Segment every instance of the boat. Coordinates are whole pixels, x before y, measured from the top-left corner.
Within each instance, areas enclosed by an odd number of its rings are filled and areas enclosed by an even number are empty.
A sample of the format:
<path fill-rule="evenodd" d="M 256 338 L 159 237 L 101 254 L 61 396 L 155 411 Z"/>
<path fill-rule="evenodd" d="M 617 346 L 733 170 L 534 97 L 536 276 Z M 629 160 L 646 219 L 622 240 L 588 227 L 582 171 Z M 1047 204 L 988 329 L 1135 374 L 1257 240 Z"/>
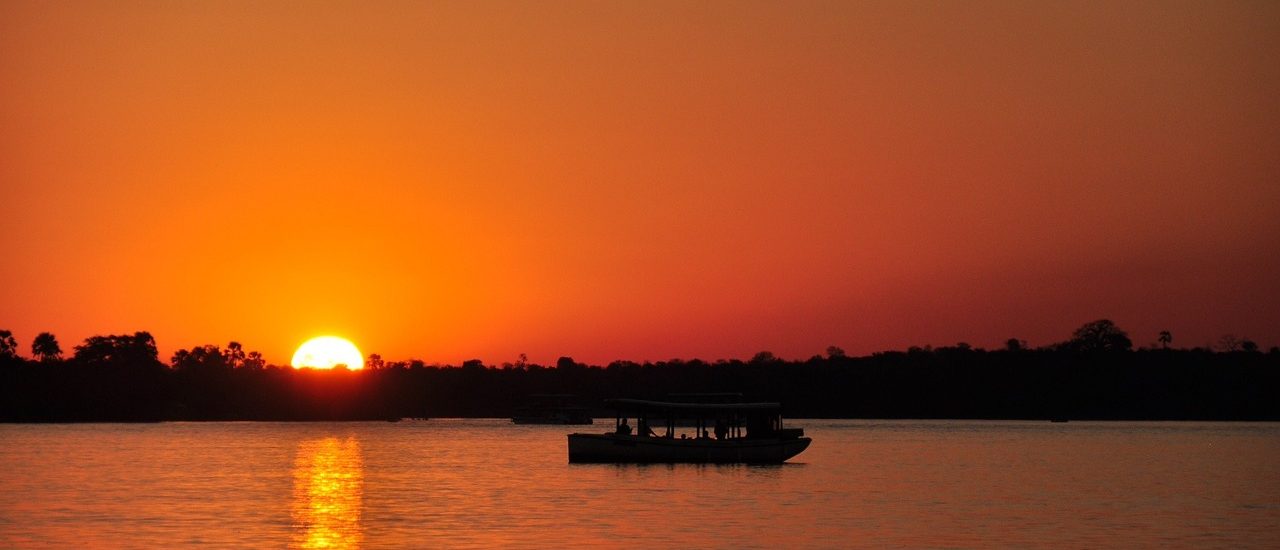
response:
<path fill-rule="evenodd" d="M 594 423 L 589 409 L 571 404 L 574 396 L 570 394 L 535 394 L 529 396 L 529 404 L 517 408 L 512 418 L 513 424 L 524 424 L 589 425 Z"/>
<path fill-rule="evenodd" d="M 612 399 L 605 402 L 616 410 L 614 431 L 606 433 L 568 433 L 569 463 L 719 463 L 780 464 L 803 452 L 812 443 L 801 428 L 784 428 L 780 403 L 689 403 L 626 399 Z M 682 434 L 678 424 L 687 419 L 694 419 L 694 431 Z M 658 426 L 664 430 L 661 434 L 654 432 L 652 426 Z M 635 429 L 628 421 L 635 419 Z"/>
<path fill-rule="evenodd" d="M 668 402 L 677 403 L 717 403 L 721 404 L 730 403 L 739 403 L 743 402 L 743 394 L 736 392 L 713 392 L 709 393 L 668 393 L 663 400 Z M 682 428 L 697 427 L 697 418 L 686 417 L 675 419 L 675 426 Z"/>

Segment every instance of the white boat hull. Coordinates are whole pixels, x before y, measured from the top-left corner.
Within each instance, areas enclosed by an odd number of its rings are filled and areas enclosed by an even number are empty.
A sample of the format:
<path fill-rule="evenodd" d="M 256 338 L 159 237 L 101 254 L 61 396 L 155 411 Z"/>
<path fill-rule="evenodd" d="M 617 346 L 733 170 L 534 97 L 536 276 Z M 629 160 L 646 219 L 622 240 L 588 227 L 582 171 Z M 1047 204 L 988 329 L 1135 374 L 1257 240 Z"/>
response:
<path fill-rule="evenodd" d="M 612 434 L 568 434 L 569 463 L 724 463 L 779 464 L 795 456 L 806 449 L 811 441 L 809 437 L 717 440 L 713 439 L 681 439 Z"/>

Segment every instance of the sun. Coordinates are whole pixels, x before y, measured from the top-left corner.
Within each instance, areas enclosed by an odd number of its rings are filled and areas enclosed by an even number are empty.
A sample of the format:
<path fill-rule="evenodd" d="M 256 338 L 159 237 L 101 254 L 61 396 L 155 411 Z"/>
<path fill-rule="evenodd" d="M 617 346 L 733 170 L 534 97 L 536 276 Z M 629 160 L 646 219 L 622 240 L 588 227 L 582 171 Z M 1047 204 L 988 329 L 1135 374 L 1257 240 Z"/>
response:
<path fill-rule="evenodd" d="M 298 369 L 306 367 L 321 369 L 331 369 L 339 365 L 343 365 L 352 370 L 364 368 L 364 357 L 357 347 L 350 341 L 336 336 L 322 336 L 308 340 L 299 347 L 293 357 L 291 363 L 293 367 Z"/>

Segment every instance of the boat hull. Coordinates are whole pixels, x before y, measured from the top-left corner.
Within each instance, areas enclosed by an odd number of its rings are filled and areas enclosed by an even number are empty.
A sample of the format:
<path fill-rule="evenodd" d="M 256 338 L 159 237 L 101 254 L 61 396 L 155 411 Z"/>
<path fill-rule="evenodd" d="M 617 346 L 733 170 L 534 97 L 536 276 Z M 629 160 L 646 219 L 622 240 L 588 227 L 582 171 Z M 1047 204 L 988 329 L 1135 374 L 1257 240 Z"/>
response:
<path fill-rule="evenodd" d="M 806 449 L 811 442 L 810 438 L 804 437 L 781 439 L 777 438 L 720 440 L 710 439 L 679 439 L 612 434 L 576 434 L 568 434 L 569 463 L 720 463 L 779 464 L 795 456 Z"/>

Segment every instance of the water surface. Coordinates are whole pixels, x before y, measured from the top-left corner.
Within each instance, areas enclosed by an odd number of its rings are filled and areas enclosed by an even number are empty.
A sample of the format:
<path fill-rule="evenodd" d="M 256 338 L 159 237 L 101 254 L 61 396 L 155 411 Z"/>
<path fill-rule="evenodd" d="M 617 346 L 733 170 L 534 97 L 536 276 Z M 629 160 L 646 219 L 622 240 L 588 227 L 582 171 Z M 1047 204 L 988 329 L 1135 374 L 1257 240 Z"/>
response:
<path fill-rule="evenodd" d="M 564 434 L 575 429 L 601 431 L 605 427 L 515 426 L 500 420 L 433 420 L 392 423 L 206 423 L 38 425 L 0 425 L 0 547 L 149 547 L 172 546 L 335 548 L 462 547 L 884 547 L 1122 547 L 1163 545 L 1230 548 L 1280 547 L 1280 423 L 1084 423 L 929 421 L 793 421 L 815 439 L 810 449 L 783 466 L 693 465 L 569 465 Z"/>

